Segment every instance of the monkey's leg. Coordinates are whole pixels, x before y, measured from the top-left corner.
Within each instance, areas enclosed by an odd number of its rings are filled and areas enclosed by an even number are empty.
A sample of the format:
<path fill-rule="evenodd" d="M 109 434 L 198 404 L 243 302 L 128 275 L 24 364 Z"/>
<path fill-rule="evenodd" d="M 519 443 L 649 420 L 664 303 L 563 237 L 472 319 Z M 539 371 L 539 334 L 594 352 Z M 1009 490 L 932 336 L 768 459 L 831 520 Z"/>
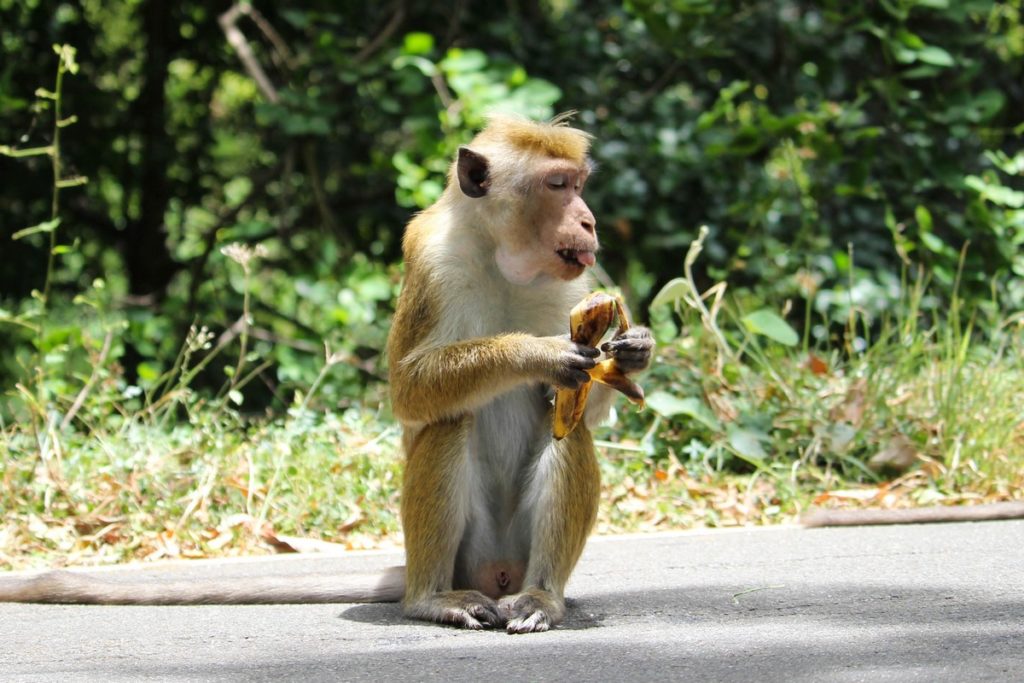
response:
<path fill-rule="evenodd" d="M 493 600 L 479 592 L 470 590 L 452 591 L 455 558 L 466 524 L 469 502 L 466 444 L 470 418 L 433 423 L 405 439 L 407 459 L 401 505 L 401 511 L 407 557 L 404 611 L 407 617 L 434 621 L 474 629 L 503 626 L 505 622 Z"/>
<path fill-rule="evenodd" d="M 522 633 L 545 631 L 562 621 L 565 613 L 564 588 L 581 554 L 596 517 L 600 491 L 600 475 L 589 431 L 581 424 L 565 440 L 552 442 L 539 459 L 522 501 L 533 501 L 530 555 L 523 589 L 520 593 L 502 598 L 498 606 L 508 620 L 506 626 L 508 633 Z"/>

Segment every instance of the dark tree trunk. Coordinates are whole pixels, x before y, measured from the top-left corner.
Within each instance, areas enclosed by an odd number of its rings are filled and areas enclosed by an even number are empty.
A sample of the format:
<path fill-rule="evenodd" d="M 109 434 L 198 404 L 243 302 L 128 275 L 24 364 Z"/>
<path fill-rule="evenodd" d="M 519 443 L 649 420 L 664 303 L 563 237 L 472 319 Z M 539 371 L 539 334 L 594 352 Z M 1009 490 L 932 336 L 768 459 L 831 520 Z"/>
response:
<path fill-rule="evenodd" d="M 166 129 L 166 104 L 165 89 L 171 55 L 171 42 L 175 36 L 170 0 L 147 0 L 142 7 L 142 27 L 147 39 L 146 55 L 143 67 L 143 84 L 133 109 L 141 150 L 136 186 L 139 194 L 139 217 L 127 225 L 125 256 L 131 295 L 161 298 L 176 268 L 167 246 L 164 219 L 171 192 L 167 170 L 174 151 L 174 144 Z"/>

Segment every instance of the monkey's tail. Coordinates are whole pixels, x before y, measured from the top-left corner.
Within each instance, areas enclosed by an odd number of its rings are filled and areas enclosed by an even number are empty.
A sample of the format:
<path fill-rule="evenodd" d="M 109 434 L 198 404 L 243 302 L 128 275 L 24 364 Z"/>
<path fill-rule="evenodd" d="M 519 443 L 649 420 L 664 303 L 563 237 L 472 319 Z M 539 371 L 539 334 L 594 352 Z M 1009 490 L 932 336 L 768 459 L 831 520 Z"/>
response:
<path fill-rule="evenodd" d="M 403 598 L 405 586 L 405 567 L 392 567 L 379 574 L 369 575 L 308 574 L 296 576 L 218 578 L 190 580 L 133 579 L 113 579 L 75 571 L 47 571 L 36 575 L 0 577 L 0 602 L 120 605 L 277 604 L 396 602 Z"/>
<path fill-rule="evenodd" d="M 1024 518 L 1024 501 L 1006 501 L 994 503 L 964 506 L 936 506 L 920 508 L 894 509 L 816 510 L 803 517 L 800 524 L 806 527 L 850 526 L 935 523 L 953 522 L 986 521 Z"/>

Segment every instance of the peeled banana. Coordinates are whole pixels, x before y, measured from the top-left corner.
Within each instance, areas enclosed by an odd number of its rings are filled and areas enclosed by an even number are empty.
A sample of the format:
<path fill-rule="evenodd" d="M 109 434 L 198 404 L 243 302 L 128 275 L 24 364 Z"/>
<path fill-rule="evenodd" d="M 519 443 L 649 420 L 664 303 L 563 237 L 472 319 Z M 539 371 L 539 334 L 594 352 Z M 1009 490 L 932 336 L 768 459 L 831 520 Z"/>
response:
<path fill-rule="evenodd" d="M 618 321 L 617 333 L 621 334 L 630 327 L 625 308 L 620 298 L 601 292 L 591 294 L 573 308 L 570 314 L 570 337 L 576 343 L 597 347 L 614 322 Z M 577 389 L 557 389 L 555 395 L 553 422 L 553 434 L 556 439 L 561 439 L 571 433 L 581 419 L 592 384 L 590 380 Z M 623 393 L 632 403 L 644 406 L 644 391 L 619 369 L 614 358 L 607 358 L 588 371 L 591 380 L 603 383 Z"/>

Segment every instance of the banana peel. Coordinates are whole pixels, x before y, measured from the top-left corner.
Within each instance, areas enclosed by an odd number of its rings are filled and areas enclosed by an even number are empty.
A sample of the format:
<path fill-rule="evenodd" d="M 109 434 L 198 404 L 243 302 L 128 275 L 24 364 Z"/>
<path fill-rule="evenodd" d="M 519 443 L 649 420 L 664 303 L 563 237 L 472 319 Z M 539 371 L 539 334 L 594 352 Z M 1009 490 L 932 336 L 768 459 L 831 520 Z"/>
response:
<path fill-rule="evenodd" d="M 632 402 L 643 408 L 644 402 L 644 390 L 622 372 L 613 358 L 608 358 L 597 363 L 595 367 L 587 371 L 592 381 L 587 381 L 577 389 L 557 389 L 555 393 L 553 424 L 553 437 L 560 440 L 571 433 L 582 417 L 594 381 L 605 384 L 621 392 Z M 573 308 L 570 314 L 570 334 L 572 341 L 596 348 L 617 319 L 617 334 L 629 330 L 629 321 L 622 299 L 602 292 L 596 292 L 591 294 Z"/>

